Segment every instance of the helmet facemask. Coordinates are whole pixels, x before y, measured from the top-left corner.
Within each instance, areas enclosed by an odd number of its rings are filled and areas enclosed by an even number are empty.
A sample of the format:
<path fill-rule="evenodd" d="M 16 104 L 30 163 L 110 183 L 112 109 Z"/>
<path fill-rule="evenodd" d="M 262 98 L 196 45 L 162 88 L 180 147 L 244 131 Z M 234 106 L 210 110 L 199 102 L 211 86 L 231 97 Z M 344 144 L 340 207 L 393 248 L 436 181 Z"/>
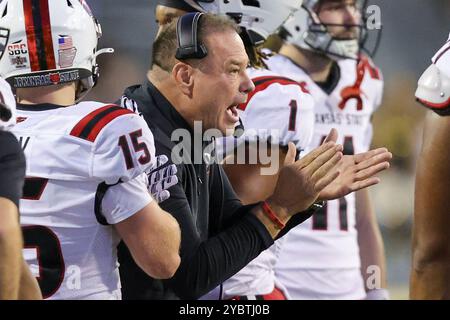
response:
<path fill-rule="evenodd" d="M 202 0 L 184 0 L 191 5 L 197 4 L 200 8 L 202 12 L 206 12 L 227 15 L 235 20 L 241 29 L 241 35 L 249 57 L 251 66 L 258 68 L 265 68 L 264 60 L 267 56 L 260 50 L 261 45 L 267 40 L 268 36 L 276 32 L 277 30 L 291 14 L 300 8 L 302 0 Z"/>
<path fill-rule="evenodd" d="M 300 37 L 296 34 L 294 43 L 300 47 L 321 53 L 335 60 L 344 59 L 358 59 L 362 51 L 366 52 L 369 56 L 373 56 L 378 48 L 381 34 L 381 28 L 377 29 L 375 37 L 369 41 L 369 31 L 367 27 L 367 21 L 368 17 L 366 10 L 367 0 L 359 0 L 355 1 L 355 9 L 360 15 L 359 23 L 355 24 L 341 24 L 325 23 L 320 20 L 319 13 L 322 8 L 324 0 L 305 0 L 299 13 L 296 20 L 304 20 L 297 23 L 303 27 L 295 26 L 295 28 L 287 23 L 284 32 L 288 31 L 288 38 L 294 33 L 301 33 Z M 348 37 L 339 37 L 333 34 L 333 29 L 337 30 L 339 28 L 347 31 L 353 29 L 354 36 Z M 375 34 L 371 30 L 370 34 Z"/>
<path fill-rule="evenodd" d="M 9 39 L 9 29 L 4 28 L 0 27 L 0 59 L 2 58 L 4 53 L 6 50 Z"/>

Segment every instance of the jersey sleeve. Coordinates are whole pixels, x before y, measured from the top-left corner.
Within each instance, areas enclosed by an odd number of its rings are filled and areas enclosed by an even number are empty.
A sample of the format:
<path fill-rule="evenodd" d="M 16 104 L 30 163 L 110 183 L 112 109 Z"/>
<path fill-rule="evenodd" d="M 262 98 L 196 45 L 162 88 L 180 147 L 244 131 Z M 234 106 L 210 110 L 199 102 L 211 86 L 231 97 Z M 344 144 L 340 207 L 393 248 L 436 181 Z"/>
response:
<path fill-rule="evenodd" d="M 379 72 L 380 78 L 378 81 L 377 89 L 376 91 L 374 103 L 374 111 L 376 111 L 381 105 L 383 100 L 384 86 L 384 82 L 382 74 L 380 70 L 378 68 Z"/>
<path fill-rule="evenodd" d="M 279 145 L 286 146 L 289 142 L 293 142 L 296 146 L 298 150 L 304 150 L 312 138 L 314 126 L 314 104 L 312 96 L 296 82 L 282 78 L 273 78 L 262 84 L 258 84 L 258 80 L 254 80 L 256 88 L 246 105 L 239 106 L 241 110 L 240 115 L 245 128 L 245 139 L 249 140 L 260 139 L 265 140 L 270 137 L 273 143 L 278 142 Z"/>
<path fill-rule="evenodd" d="M 93 149 L 92 172 L 92 177 L 99 179 L 108 184 L 114 184 L 120 181 L 125 182 L 133 179 L 143 173 L 151 170 L 156 162 L 154 140 L 153 135 L 146 123 L 141 117 L 125 109 L 120 108 L 122 114 L 116 118 L 101 129 L 99 136 L 95 140 Z"/>
<path fill-rule="evenodd" d="M 112 186 L 107 191 L 102 202 L 102 214 L 105 218 L 108 224 L 116 224 L 130 217 L 142 209 L 150 203 L 151 203 L 152 199 L 147 189 L 147 174 L 141 174 L 141 175 L 129 181 Z"/>
<path fill-rule="evenodd" d="M 367 63 L 366 68 L 367 75 L 370 82 L 370 86 L 374 88 L 373 107 L 374 112 L 381 106 L 383 98 L 384 84 L 384 80 L 383 75 L 381 69 L 377 67 L 373 60 L 369 57 L 364 55 L 364 59 Z"/>

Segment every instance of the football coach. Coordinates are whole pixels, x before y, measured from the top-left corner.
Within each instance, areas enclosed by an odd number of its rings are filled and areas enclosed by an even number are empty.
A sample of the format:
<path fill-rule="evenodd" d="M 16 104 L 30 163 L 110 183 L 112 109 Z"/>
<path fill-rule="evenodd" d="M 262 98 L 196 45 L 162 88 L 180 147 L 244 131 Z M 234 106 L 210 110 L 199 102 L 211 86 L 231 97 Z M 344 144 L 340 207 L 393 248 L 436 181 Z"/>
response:
<path fill-rule="evenodd" d="M 236 107 L 247 100 L 247 95 L 255 88 L 246 71 L 249 61 L 236 24 L 229 18 L 207 14 L 190 13 L 164 27 L 159 33 L 153 45 L 152 63 L 145 83 L 127 88 L 121 100 L 122 105 L 137 110 L 145 119 L 154 135 L 157 155 L 166 154 L 170 162 L 177 164 L 178 183 L 169 188 L 170 198 L 159 205 L 174 216 L 181 227 L 181 265 L 173 278 L 168 280 L 154 280 L 138 268 L 123 243 L 119 248 L 119 257 L 123 299 L 197 299 L 220 285 L 274 243 L 274 239 L 281 236 L 310 216 L 319 200 L 329 200 L 324 194 L 340 197 L 345 188 L 332 185 L 338 174 L 337 166 L 342 157 L 342 146 L 335 143 L 337 134 L 333 129 L 324 144 L 295 162 L 295 146 L 291 143 L 273 195 L 264 202 L 243 206 L 235 194 L 220 164 L 208 160 L 212 157 L 203 156 L 212 141 L 195 141 L 200 122 L 202 134 L 209 129 L 218 129 L 222 134 L 231 133 L 239 120 Z M 189 132 L 188 138 L 178 132 Z M 183 152 L 173 152 L 181 148 Z M 184 136 L 178 140 L 173 137 Z"/>

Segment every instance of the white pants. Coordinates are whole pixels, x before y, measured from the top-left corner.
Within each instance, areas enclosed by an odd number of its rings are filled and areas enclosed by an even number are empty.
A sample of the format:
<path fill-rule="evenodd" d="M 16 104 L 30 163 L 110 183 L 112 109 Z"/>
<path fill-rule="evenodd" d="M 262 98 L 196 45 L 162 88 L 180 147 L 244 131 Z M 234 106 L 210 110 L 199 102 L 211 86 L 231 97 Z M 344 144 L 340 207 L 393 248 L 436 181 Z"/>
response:
<path fill-rule="evenodd" d="M 350 269 L 299 269 L 289 275 L 285 274 L 276 274 L 279 280 L 287 289 L 290 299 L 297 300 L 356 300 L 365 299 L 366 293 L 365 293 L 363 280 L 359 268 L 352 268 Z"/>

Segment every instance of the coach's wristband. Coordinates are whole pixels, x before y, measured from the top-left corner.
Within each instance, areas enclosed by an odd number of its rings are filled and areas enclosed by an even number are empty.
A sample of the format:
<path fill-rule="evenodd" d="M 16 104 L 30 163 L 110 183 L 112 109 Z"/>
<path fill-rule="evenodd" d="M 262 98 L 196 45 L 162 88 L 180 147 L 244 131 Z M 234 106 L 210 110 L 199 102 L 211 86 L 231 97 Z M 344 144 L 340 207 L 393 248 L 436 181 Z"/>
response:
<path fill-rule="evenodd" d="M 373 290 L 369 290 L 366 294 L 366 300 L 390 300 L 389 291 L 385 289 L 375 289 Z"/>
<path fill-rule="evenodd" d="M 262 204 L 262 207 L 263 211 L 268 218 L 274 223 L 276 229 L 281 230 L 285 227 L 285 224 L 280 220 L 272 209 L 266 201 L 265 200 Z"/>

